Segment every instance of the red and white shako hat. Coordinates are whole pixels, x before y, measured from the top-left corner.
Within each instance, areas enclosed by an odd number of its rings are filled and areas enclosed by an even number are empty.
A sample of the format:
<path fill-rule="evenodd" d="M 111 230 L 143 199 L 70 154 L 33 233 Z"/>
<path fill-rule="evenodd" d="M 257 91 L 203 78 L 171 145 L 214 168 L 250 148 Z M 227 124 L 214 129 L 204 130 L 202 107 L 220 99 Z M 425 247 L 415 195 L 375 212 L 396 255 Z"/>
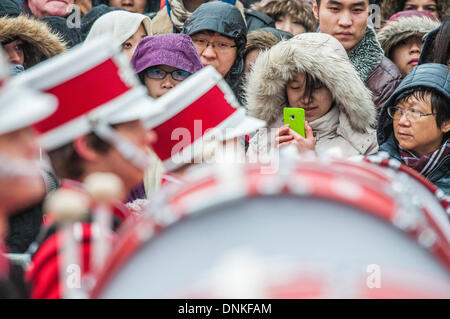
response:
<path fill-rule="evenodd" d="M 95 127 L 101 124 L 113 125 L 139 119 L 145 113 L 146 119 L 159 112 L 151 98 L 147 95 L 145 87 L 141 85 L 124 55 L 120 51 L 120 46 L 111 38 L 106 36 L 92 43 L 76 47 L 60 55 L 39 64 L 16 77 L 15 82 L 19 85 L 25 85 L 56 96 L 59 103 L 56 112 L 46 119 L 36 123 L 34 127 L 40 136 L 42 146 L 49 151 L 62 146 L 85 134 L 95 131 Z"/>
<path fill-rule="evenodd" d="M 184 165 L 179 161 L 173 159 L 177 156 L 194 159 L 203 148 L 197 146 L 204 141 L 213 140 L 224 141 L 252 133 L 265 126 L 266 122 L 246 115 L 246 111 L 240 106 L 232 90 L 213 66 L 207 66 L 185 80 L 167 93 L 156 100 L 157 107 L 165 110 L 157 115 L 144 120 L 145 128 L 154 130 L 158 136 L 158 140 L 152 147 L 167 169 L 172 171 Z M 180 136 L 183 136 L 183 140 L 180 146 Z"/>
<path fill-rule="evenodd" d="M 0 47 L 0 134 L 4 134 L 10 132 L 29 126 L 45 118 L 55 111 L 57 104 L 56 98 L 51 95 L 42 93 L 24 86 L 17 86 L 11 85 L 11 79 L 9 76 L 8 64 Z"/>

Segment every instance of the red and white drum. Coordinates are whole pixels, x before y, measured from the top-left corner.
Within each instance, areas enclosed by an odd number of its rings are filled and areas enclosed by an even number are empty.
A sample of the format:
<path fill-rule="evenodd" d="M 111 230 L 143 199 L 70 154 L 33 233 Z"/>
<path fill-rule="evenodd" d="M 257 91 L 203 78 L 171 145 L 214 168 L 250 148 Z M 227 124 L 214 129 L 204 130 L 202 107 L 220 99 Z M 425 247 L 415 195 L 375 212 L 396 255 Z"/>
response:
<path fill-rule="evenodd" d="M 188 297 L 265 298 L 407 298 L 450 297 L 450 227 L 443 208 L 437 203 L 432 214 L 426 210 L 417 191 L 412 192 L 408 185 L 413 183 L 413 178 L 407 174 L 362 161 L 316 160 L 281 164 L 278 173 L 269 173 L 258 166 L 197 170 L 191 184 L 169 186 L 154 200 L 148 217 L 138 222 L 126 224 L 120 233 L 120 237 L 92 294 L 92 298 L 184 298 Z"/>
<path fill-rule="evenodd" d="M 419 200 L 421 205 L 430 213 L 435 212 L 441 212 L 444 208 L 446 217 L 450 219 L 450 210 L 449 197 L 445 195 L 446 194 L 422 175 L 414 170 L 394 159 L 389 158 L 388 153 L 385 156 L 381 155 L 364 158 L 365 162 L 373 163 L 407 175 L 410 177 L 410 182 L 403 186 L 403 188 L 409 188 L 409 192 L 415 194 L 415 200 Z M 438 218 L 443 214 L 436 213 L 434 218 Z"/>

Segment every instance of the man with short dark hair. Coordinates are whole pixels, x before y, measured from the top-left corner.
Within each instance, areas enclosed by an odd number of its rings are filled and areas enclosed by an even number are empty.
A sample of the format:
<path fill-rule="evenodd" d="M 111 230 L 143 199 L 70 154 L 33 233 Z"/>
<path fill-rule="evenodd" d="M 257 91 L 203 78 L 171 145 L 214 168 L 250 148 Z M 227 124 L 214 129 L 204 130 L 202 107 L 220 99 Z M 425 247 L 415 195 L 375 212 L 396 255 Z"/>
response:
<path fill-rule="evenodd" d="M 369 17 L 369 0 L 315 0 L 313 6 L 315 17 L 319 20 L 320 28 L 320 32 L 329 34 L 337 38 L 347 51 L 350 60 L 367 87 L 373 92 L 373 100 L 378 110 L 381 108 L 385 101 L 389 98 L 401 81 L 402 75 L 394 63 L 384 56 L 384 53 L 376 37 L 374 29 L 367 25 Z"/>

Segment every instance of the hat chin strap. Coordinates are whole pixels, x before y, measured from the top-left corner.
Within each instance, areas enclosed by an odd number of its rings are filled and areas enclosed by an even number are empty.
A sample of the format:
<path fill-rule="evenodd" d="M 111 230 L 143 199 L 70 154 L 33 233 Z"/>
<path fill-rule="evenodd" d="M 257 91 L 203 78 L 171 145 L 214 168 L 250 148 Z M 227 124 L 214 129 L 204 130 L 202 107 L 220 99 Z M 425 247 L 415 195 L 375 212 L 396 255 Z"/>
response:
<path fill-rule="evenodd" d="M 0 178 L 6 180 L 21 177 L 32 177 L 41 176 L 41 167 L 38 159 L 34 160 L 30 160 L 22 158 L 16 157 L 12 157 L 6 154 L 0 152 Z"/>
<path fill-rule="evenodd" d="M 129 141 L 123 137 L 110 127 L 109 124 L 100 122 L 95 126 L 93 130 L 99 137 L 113 146 L 117 149 L 117 150 L 124 158 L 137 167 L 145 171 L 150 165 L 150 161 L 148 156 Z"/>

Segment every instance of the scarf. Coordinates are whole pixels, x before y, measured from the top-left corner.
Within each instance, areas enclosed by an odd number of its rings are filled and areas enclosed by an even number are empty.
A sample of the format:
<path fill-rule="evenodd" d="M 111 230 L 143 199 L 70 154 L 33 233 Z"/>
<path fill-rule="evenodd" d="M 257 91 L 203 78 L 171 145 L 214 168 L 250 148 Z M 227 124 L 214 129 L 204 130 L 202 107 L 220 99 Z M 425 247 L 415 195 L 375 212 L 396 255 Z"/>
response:
<path fill-rule="evenodd" d="M 375 32 L 371 26 L 367 26 L 365 34 L 363 38 L 351 51 L 348 55 L 350 61 L 356 70 L 362 81 L 364 82 L 367 78 L 380 63 L 384 56 L 384 52 L 380 44 L 377 39 Z"/>
<path fill-rule="evenodd" d="M 187 10 L 184 6 L 183 0 L 168 0 L 168 1 L 170 5 L 170 18 L 172 22 L 177 30 L 181 30 L 183 27 L 185 21 L 189 18 L 192 13 Z"/>
<path fill-rule="evenodd" d="M 403 162 L 409 167 L 417 171 L 424 176 L 427 177 L 445 157 L 450 155 L 450 145 L 448 139 L 440 148 L 434 151 L 424 155 L 419 158 L 411 152 L 402 148 L 399 145 L 399 153 Z"/>
<path fill-rule="evenodd" d="M 340 113 L 338 105 L 333 105 L 329 111 L 321 117 L 309 123 L 310 127 L 312 128 L 313 132 L 316 142 L 320 139 L 328 136 L 332 138 L 337 135 L 336 131 L 339 124 L 339 117 Z"/>

